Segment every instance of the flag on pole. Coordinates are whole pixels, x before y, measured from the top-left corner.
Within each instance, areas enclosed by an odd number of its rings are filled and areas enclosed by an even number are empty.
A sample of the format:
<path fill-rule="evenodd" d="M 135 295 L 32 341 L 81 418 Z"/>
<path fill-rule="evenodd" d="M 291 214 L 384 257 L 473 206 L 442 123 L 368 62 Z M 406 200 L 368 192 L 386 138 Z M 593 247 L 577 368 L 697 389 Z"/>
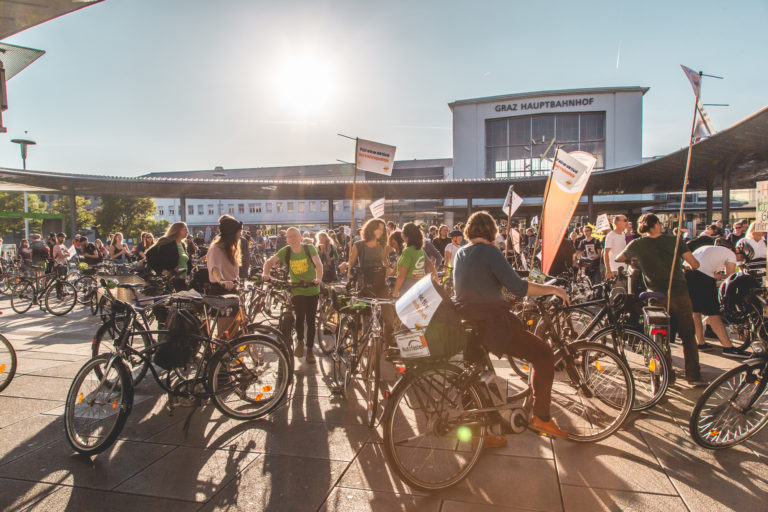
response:
<path fill-rule="evenodd" d="M 694 141 L 697 142 L 705 138 L 710 137 L 716 133 L 716 131 L 713 124 L 700 100 L 697 103 L 697 107 L 698 119 L 696 125 L 694 136 Z"/>
<path fill-rule="evenodd" d="M 595 229 L 599 232 L 612 229 L 607 214 L 603 213 L 604 214 L 599 215 L 596 221 L 596 225 Z"/>
<path fill-rule="evenodd" d="M 371 212 L 374 218 L 384 217 L 385 205 L 385 198 L 383 197 L 372 202 L 369 206 Z"/>
<path fill-rule="evenodd" d="M 534 226 L 534 225 L 538 225 L 538 216 L 534 216 L 531 221 L 531 225 Z"/>
<path fill-rule="evenodd" d="M 545 198 L 542 219 L 542 269 L 544 273 L 548 273 L 591 173 L 597 160 L 595 156 L 585 152 L 577 151 L 569 153 L 558 149 L 556 153 L 551 173 L 551 179 L 552 183 Z"/>
<path fill-rule="evenodd" d="M 681 64 L 682 71 L 683 70 L 690 82 L 696 97 L 700 97 L 701 77 L 699 73 Z"/>
<path fill-rule="evenodd" d="M 518 195 L 514 191 L 512 186 L 510 186 L 507 193 L 503 207 L 503 213 L 509 216 L 513 215 L 517 210 L 524 200 Z"/>
<path fill-rule="evenodd" d="M 362 139 L 358 139 L 357 145 L 356 164 L 358 170 L 391 176 L 393 167 L 396 147 L 370 141 Z"/>
<path fill-rule="evenodd" d="M 756 206 L 755 217 L 756 221 L 753 230 L 756 231 L 768 231 L 768 181 L 760 181 L 756 183 Z"/>

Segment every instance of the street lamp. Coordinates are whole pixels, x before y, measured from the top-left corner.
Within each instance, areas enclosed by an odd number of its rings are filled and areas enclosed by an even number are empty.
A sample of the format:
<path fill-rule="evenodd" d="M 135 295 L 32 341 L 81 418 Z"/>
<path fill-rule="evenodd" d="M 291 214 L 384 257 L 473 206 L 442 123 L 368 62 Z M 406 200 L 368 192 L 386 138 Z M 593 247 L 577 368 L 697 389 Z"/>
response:
<path fill-rule="evenodd" d="M 27 139 L 12 139 L 11 142 L 15 143 L 20 145 L 21 155 L 23 163 L 23 170 L 26 170 L 26 166 L 27 150 L 28 146 L 33 145 L 37 145 L 35 141 Z M 25 215 L 28 213 L 28 195 L 26 189 L 23 194 L 24 194 L 24 211 Z M 29 219 L 25 216 L 24 221 L 25 229 L 25 238 L 29 239 Z"/>

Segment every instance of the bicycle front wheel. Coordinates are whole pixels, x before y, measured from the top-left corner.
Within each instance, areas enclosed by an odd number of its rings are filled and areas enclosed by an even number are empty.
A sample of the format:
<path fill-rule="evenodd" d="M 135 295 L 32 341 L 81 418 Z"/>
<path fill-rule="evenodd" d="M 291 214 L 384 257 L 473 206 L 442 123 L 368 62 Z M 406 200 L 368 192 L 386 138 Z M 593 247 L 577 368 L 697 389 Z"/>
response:
<path fill-rule="evenodd" d="M 278 342 L 265 335 L 247 335 L 231 341 L 228 345 L 215 353 L 211 360 L 208 379 L 216 407 L 224 414 L 232 418 L 243 420 L 259 418 L 269 413 L 282 403 L 292 378 L 292 366 Z"/>
<path fill-rule="evenodd" d="M 86 304 L 91 301 L 92 293 L 97 287 L 96 280 L 90 276 L 81 276 L 73 284 L 77 292 L 77 303 L 82 304 Z"/>
<path fill-rule="evenodd" d="M 472 415 L 470 411 L 480 409 L 483 405 L 479 390 L 473 385 L 459 385 L 459 378 L 462 372 L 458 367 L 448 364 L 435 364 L 411 372 L 394 389 L 386 408 L 382 422 L 383 428 L 384 450 L 388 461 L 395 473 L 409 486 L 415 489 L 430 492 L 446 489 L 458 483 L 467 476 L 477 461 L 481 453 L 487 428 L 484 415 Z"/>
<path fill-rule="evenodd" d="M 378 412 L 380 397 L 379 397 L 381 373 L 380 368 L 381 346 L 381 342 L 380 338 L 370 336 L 363 347 L 359 364 L 359 375 L 363 382 L 363 390 L 366 403 L 366 414 L 369 428 L 373 428 L 379 416 Z"/>
<path fill-rule="evenodd" d="M 713 382 L 702 394 L 694 407 L 689 424 L 690 433 L 695 442 L 704 448 L 713 449 L 721 449 L 741 443 L 754 435 L 762 429 L 768 421 L 768 386 L 765 381 L 768 376 L 766 369 L 766 361 L 756 361 L 743 364 L 726 372 Z"/>
<path fill-rule="evenodd" d="M 569 433 L 569 439 L 578 442 L 588 442 L 597 441 L 608 437 L 621 427 L 631 411 L 634 398 L 634 385 L 629 367 L 615 351 L 603 345 L 589 342 L 577 342 L 567 346 L 570 356 L 558 351 L 555 355 L 555 373 L 552 391 L 551 415 L 562 429 Z"/>
<path fill-rule="evenodd" d="M 332 357 L 333 361 L 333 370 L 332 374 L 335 391 L 345 397 L 346 395 L 352 375 L 353 369 L 357 363 L 357 335 L 354 316 L 342 316 L 337 332 L 336 343 L 336 349 Z"/>
<path fill-rule="evenodd" d="M 616 349 L 624 358 L 630 369 L 634 381 L 635 397 L 632 410 L 637 411 L 646 410 L 657 404 L 664 396 L 668 388 L 670 371 L 667 359 L 658 345 L 653 340 L 641 333 L 630 329 L 607 328 L 596 333 L 590 340 Z"/>
<path fill-rule="evenodd" d="M 92 341 L 92 357 L 96 357 L 100 355 L 109 353 L 115 350 L 115 342 L 119 339 L 120 332 L 110 321 L 100 326 Z M 150 364 L 149 360 L 126 351 L 123 361 L 129 371 L 134 387 L 143 379 L 147 372 Z M 140 352 L 148 348 L 153 344 L 150 337 L 145 333 L 130 333 L 125 344 Z M 94 370 L 97 376 L 101 377 L 100 370 L 98 367 Z"/>
<path fill-rule="evenodd" d="M 338 324 L 339 316 L 338 312 L 333 309 L 330 299 L 324 298 L 318 309 L 318 316 L 316 334 L 317 344 L 323 353 L 327 355 L 332 355 L 335 349 L 336 337 L 336 332 Z"/>
<path fill-rule="evenodd" d="M 92 455 L 104 451 L 115 441 L 123 427 L 131 410 L 133 401 L 133 388 L 128 373 L 119 360 L 113 360 L 111 355 L 106 354 L 92 359 L 85 364 L 76 375 L 69 390 L 65 407 L 65 429 L 69 443 L 77 451 L 83 454 Z M 97 370 L 103 376 L 97 377 Z"/>
<path fill-rule="evenodd" d="M 10 342 L 2 335 L 0 335 L 0 393 L 9 385 L 15 374 L 17 365 L 16 353 Z"/>
<path fill-rule="evenodd" d="M 47 310 L 54 315 L 61 316 L 70 312 L 74 307 L 77 300 L 77 292 L 75 287 L 72 283 L 65 281 L 57 281 L 48 287 L 45 296 L 45 305 Z"/>
<path fill-rule="evenodd" d="M 36 294 L 34 284 L 28 280 L 22 280 L 13 287 L 11 293 L 11 306 L 14 311 L 19 314 L 22 314 L 28 311 L 34 302 Z"/>

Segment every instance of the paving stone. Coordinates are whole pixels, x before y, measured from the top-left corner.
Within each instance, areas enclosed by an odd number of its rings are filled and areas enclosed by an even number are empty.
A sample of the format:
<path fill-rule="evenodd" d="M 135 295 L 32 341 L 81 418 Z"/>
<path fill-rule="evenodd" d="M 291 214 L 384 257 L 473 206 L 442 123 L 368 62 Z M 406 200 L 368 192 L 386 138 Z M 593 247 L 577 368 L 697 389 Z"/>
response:
<path fill-rule="evenodd" d="M 3 411 L 0 415 L 0 428 L 4 428 L 42 412 L 49 410 L 61 405 L 61 401 L 44 400 L 6 396 L 4 392 L 0 397 L 0 411 Z M 15 378 L 11 385 L 15 384 Z M 6 390 L 10 389 L 10 385 Z"/>
<path fill-rule="evenodd" d="M 40 371 L 65 365 L 72 364 L 68 361 L 34 358 L 28 357 L 21 356 L 17 352 L 17 366 L 16 375 L 33 374 Z"/>
<path fill-rule="evenodd" d="M 38 414 L 21 420 L 7 427 L 0 429 L 0 465 L 10 462 L 39 448 L 52 442 L 61 440 L 64 432 L 64 424 L 63 419 L 45 415 Z"/>
<path fill-rule="evenodd" d="M 678 496 L 612 490 L 566 485 L 562 485 L 562 492 L 566 511 L 590 510 L 588 511 L 637 512 L 687 512 L 688 509 L 682 499 Z"/>
<path fill-rule="evenodd" d="M 328 397 L 312 396 L 294 396 L 286 406 L 270 414 L 274 418 L 283 418 L 289 422 L 305 421 L 324 422 L 335 424 L 362 425 L 366 423 L 367 419 L 364 402 L 353 399 L 345 399 L 333 396 Z"/>
<path fill-rule="evenodd" d="M 139 427 L 146 428 L 149 432 L 159 423 L 174 420 L 168 427 L 147 439 L 148 441 L 181 446 L 216 449 L 220 449 L 237 446 L 236 439 L 245 431 L 258 426 L 258 421 L 243 421 L 235 420 L 223 415 L 212 405 L 197 409 L 194 413 L 190 422 L 188 430 L 184 432 L 184 425 L 191 409 L 177 409 L 171 419 L 165 411 L 165 400 L 164 396 L 161 400 L 164 409 L 157 414 L 165 419 L 162 420 L 150 415 L 146 422 L 151 424 L 146 426 L 138 425 L 136 431 Z"/>
<path fill-rule="evenodd" d="M 34 511 L 73 510 L 71 511 L 107 510 L 114 512 L 158 511 L 191 512 L 199 508 L 199 503 L 165 499 L 107 491 L 102 491 L 64 486 L 57 486 L 57 491 L 46 496 L 29 510 Z"/>
<path fill-rule="evenodd" d="M 230 483 L 212 498 L 203 509 L 204 511 L 223 510 L 244 511 L 265 510 L 316 511 L 323 503 L 346 466 L 344 462 L 317 459 L 293 457 L 271 454 L 265 454 L 258 458 L 244 470 L 237 480 Z"/>
<path fill-rule="evenodd" d="M 554 447 L 560 481 L 564 484 L 578 485 L 608 489 L 653 492 L 661 494 L 676 494 L 674 487 L 639 433 L 620 431 L 610 437 L 597 443 L 575 443 L 558 440 L 554 441 Z"/>
<path fill-rule="evenodd" d="M 186 447 L 178 447 L 144 470 L 138 473 L 114 489 L 121 492 L 190 501 L 205 502 L 232 481 L 240 482 L 240 472 L 255 460 L 260 454 L 254 452 L 240 451 L 230 448 L 226 450 L 210 450 Z"/>
<path fill-rule="evenodd" d="M 43 366 L 33 371 L 26 373 L 36 376 L 65 378 L 71 381 L 90 358 L 90 357 L 86 358 L 82 358 L 76 361 L 72 362 L 58 363 L 54 365 L 47 366 Z"/>
<path fill-rule="evenodd" d="M 41 500 L 57 492 L 58 488 L 52 484 L 0 478 L 0 506 L 4 511 L 11 512 L 25 510 L 33 506 Z"/>
<path fill-rule="evenodd" d="M 60 441 L 52 443 L 0 467 L 0 477 L 37 481 L 82 487 L 109 490 L 138 472 L 173 449 L 171 446 L 123 441 L 119 441 L 105 451 L 91 458 L 76 454 L 65 439 L 63 430 Z"/>
<path fill-rule="evenodd" d="M 403 494 L 425 495 L 424 491 L 409 488 L 392 470 L 386 460 L 382 444 L 374 443 L 367 443 L 348 467 L 339 483 L 339 487 Z"/>
<path fill-rule="evenodd" d="M 71 379 L 51 377 L 45 377 L 29 375 L 21 375 L 14 377 L 9 386 L 3 392 L 3 397 L 9 397 L 32 398 L 44 400 L 54 400 L 65 401 L 71 383 Z"/>
<path fill-rule="evenodd" d="M 495 511 L 508 512 L 521 512 L 531 509 L 524 509 L 509 507 L 497 504 L 493 505 L 471 503 L 449 500 L 444 500 L 441 508 L 441 512 L 491 512 Z"/>
<path fill-rule="evenodd" d="M 404 495 L 355 489 L 351 489 L 336 487 L 332 492 L 321 509 L 322 512 L 360 512 L 364 511 L 387 512 L 411 512 L 438 512 L 440 508 L 440 500 L 432 497 Z"/>

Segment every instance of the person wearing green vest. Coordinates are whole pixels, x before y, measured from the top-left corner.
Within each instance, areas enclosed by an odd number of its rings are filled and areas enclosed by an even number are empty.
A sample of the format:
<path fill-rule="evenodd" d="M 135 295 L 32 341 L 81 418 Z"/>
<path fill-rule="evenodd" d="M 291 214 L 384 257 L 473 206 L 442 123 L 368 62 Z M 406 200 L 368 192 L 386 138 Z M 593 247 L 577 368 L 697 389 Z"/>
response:
<path fill-rule="evenodd" d="M 315 247 L 310 244 L 302 244 L 302 234 L 296 227 L 290 227 L 286 233 L 286 240 L 287 244 L 265 262 L 262 277 L 265 281 L 270 279 L 269 273 L 273 265 L 279 261 L 288 268 L 290 281 L 294 283 L 311 282 L 314 286 L 292 288 L 292 301 L 294 309 L 296 334 L 297 340 L 294 355 L 299 358 L 304 356 L 304 344 L 306 339 L 306 362 L 311 364 L 316 362 L 313 350 L 313 345 L 315 337 L 315 321 L 323 266 Z"/>

